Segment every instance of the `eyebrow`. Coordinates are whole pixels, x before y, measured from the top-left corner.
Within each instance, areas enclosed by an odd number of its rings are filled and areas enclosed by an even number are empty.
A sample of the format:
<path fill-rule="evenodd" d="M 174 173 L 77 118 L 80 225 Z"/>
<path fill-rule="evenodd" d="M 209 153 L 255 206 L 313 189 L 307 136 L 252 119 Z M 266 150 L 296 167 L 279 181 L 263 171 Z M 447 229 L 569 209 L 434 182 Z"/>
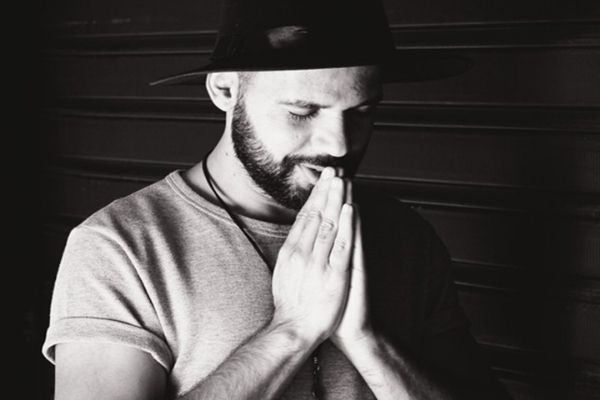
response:
<path fill-rule="evenodd" d="M 278 102 L 279 104 L 298 107 L 301 108 L 320 109 L 324 109 L 329 108 L 332 106 L 301 100 L 297 100 L 291 101 L 283 100 Z M 383 97 L 383 93 L 378 93 L 375 97 L 368 99 L 351 108 L 357 108 L 366 105 L 373 105 L 379 103 Z"/>

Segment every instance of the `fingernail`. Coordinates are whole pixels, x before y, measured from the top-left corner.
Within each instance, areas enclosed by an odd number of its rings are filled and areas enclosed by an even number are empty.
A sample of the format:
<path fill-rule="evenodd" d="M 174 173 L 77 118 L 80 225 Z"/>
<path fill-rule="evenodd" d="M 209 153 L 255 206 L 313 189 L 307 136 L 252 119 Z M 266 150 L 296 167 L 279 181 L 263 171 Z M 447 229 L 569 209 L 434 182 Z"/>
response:
<path fill-rule="evenodd" d="M 335 173 L 332 167 L 327 167 L 322 170 L 321 179 L 329 179 L 333 177 Z"/>
<path fill-rule="evenodd" d="M 337 191 L 338 190 L 343 190 L 344 186 L 344 183 L 342 179 L 338 177 L 332 177 L 331 180 L 331 187 L 335 187 Z"/>

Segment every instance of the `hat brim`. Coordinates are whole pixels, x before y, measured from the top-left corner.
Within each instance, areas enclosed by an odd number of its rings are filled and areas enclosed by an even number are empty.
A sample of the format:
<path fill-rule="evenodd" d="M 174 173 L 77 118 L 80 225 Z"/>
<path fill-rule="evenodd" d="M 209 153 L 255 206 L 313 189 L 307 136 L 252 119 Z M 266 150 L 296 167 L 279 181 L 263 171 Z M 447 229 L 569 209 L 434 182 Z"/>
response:
<path fill-rule="evenodd" d="M 473 63 L 470 59 L 463 55 L 448 52 L 405 50 L 397 50 L 383 60 L 370 60 L 365 58 L 355 57 L 348 59 L 332 59 L 329 55 L 305 57 L 307 56 L 295 57 L 294 53 L 278 56 L 271 55 L 266 56 L 217 60 L 195 69 L 185 72 L 161 78 L 150 83 L 151 86 L 168 85 L 203 85 L 207 74 L 213 72 L 297 70 L 345 67 L 367 65 L 379 65 L 382 69 L 382 79 L 383 83 L 417 82 L 435 80 L 452 77 L 462 74 L 472 67 Z"/>

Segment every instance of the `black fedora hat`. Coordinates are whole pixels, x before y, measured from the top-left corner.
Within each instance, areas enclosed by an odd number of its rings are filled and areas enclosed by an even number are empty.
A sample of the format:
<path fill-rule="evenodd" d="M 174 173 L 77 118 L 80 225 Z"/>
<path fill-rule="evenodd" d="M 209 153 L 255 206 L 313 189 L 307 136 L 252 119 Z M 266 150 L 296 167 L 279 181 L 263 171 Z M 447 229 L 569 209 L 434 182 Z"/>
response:
<path fill-rule="evenodd" d="M 366 65 L 379 65 L 382 69 L 384 82 L 424 81 L 457 75 L 468 69 L 471 63 L 467 58 L 454 54 L 435 52 L 396 50 L 383 7 L 379 0 L 224 0 L 221 17 L 221 26 L 209 63 L 193 70 L 159 79 L 149 85 L 203 84 L 206 73 L 224 71 L 255 71 L 311 69 Z"/>

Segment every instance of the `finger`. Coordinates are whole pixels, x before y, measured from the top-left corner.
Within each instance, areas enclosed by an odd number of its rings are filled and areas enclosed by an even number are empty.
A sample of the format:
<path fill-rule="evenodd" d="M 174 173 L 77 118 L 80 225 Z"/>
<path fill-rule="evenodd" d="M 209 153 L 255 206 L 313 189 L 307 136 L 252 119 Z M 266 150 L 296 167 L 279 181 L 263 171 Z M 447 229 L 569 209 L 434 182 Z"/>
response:
<path fill-rule="evenodd" d="M 353 255 L 353 263 L 355 266 L 359 262 L 363 262 L 363 255 L 364 255 L 363 251 L 362 228 L 362 224 L 358 207 L 357 205 L 354 205 L 355 210 L 354 217 L 354 232 Z"/>
<path fill-rule="evenodd" d="M 351 265 L 351 286 L 357 287 L 364 284 L 365 274 L 365 265 L 363 249 L 362 230 L 360 214 L 358 209 L 356 206 L 355 211 L 354 222 L 355 226 Z"/>
<path fill-rule="evenodd" d="M 350 262 L 351 253 L 353 242 L 353 230 L 354 208 L 349 204 L 345 203 L 343 206 L 340 214 L 339 225 L 337 233 L 329 259 L 329 265 L 333 268 L 344 270 L 348 269 Z"/>
<path fill-rule="evenodd" d="M 344 202 L 349 204 L 353 204 L 353 184 L 351 180 L 347 178 L 345 180 L 344 178 L 345 188 L 345 198 Z"/>
<path fill-rule="evenodd" d="M 309 197 L 303 206 L 301 212 L 302 210 L 319 209 L 319 211 L 326 201 L 328 190 L 328 186 L 335 173 L 332 167 L 325 167 L 322 171 L 320 176 L 311 193 Z"/>
<path fill-rule="evenodd" d="M 319 229 L 314 243 L 313 254 L 314 261 L 320 265 L 324 265 L 327 261 L 332 247 L 339 222 L 340 214 L 343 202 L 344 194 L 344 183 L 342 179 L 335 177 L 331 180 L 328 197 Z"/>
<path fill-rule="evenodd" d="M 299 238 L 295 246 L 294 246 L 296 250 L 303 254 L 308 256 L 312 251 L 315 239 L 322 220 L 322 212 L 317 210 L 311 210 L 306 217 L 306 221 L 304 229 Z"/>
<path fill-rule="evenodd" d="M 310 210 L 316 210 L 320 211 L 323 208 L 327 198 L 327 194 L 329 187 L 330 181 L 333 175 L 333 170 L 330 168 L 325 168 L 322 172 L 309 197 L 304 205 L 297 215 L 294 223 L 290 229 L 286 241 L 286 245 L 294 246 L 298 241 L 303 233 L 307 222 L 307 218 Z"/>

